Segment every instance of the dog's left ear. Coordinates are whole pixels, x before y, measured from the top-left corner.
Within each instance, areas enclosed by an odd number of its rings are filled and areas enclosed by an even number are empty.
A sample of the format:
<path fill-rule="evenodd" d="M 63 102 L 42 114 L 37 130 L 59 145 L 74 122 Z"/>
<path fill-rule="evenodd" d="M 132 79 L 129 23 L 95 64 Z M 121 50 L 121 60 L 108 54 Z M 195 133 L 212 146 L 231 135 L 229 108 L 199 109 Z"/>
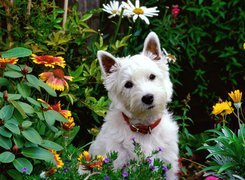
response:
<path fill-rule="evenodd" d="M 105 51 L 100 50 L 100 51 L 97 52 L 97 56 L 99 60 L 100 65 L 103 75 L 105 75 L 105 76 L 111 73 L 112 73 L 112 67 L 116 64 L 116 60 L 114 56 L 109 53 Z"/>
<path fill-rule="evenodd" d="M 146 54 L 144 55 L 149 56 L 153 58 L 153 60 L 160 60 L 162 55 L 160 46 L 160 42 L 158 37 L 155 32 L 150 32 L 146 38 L 144 44 L 143 54 Z"/>

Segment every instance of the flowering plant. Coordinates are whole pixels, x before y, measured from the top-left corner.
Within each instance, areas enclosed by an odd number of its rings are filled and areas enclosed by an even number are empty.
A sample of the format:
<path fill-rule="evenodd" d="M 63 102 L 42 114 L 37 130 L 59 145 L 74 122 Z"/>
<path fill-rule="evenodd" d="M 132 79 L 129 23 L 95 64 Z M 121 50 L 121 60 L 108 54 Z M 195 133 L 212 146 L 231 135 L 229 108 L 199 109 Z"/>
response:
<path fill-rule="evenodd" d="M 212 159 L 209 166 L 203 169 L 207 171 L 206 175 L 212 174 L 222 179 L 236 179 L 236 178 L 240 179 L 245 176 L 244 169 L 245 168 L 244 164 L 245 154 L 244 155 L 245 147 L 245 131 L 244 118 L 242 110 L 242 93 L 240 90 L 236 90 L 228 93 L 229 97 L 231 98 L 233 102 L 234 108 L 232 107 L 232 103 L 227 101 L 216 104 L 213 108 L 213 114 L 217 116 L 220 120 L 222 122 L 223 126 L 218 125 L 216 129 L 212 130 L 208 130 L 209 133 L 213 133 L 214 137 L 207 140 L 207 143 L 212 141 L 215 145 L 211 145 L 205 144 L 201 149 L 207 149 L 210 154 L 206 157 L 208 158 L 212 157 Z M 237 119 L 237 123 L 239 128 L 237 132 L 235 132 L 226 126 L 227 121 L 226 119 L 229 114 L 233 113 Z"/>
<path fill-rule="evenodd" d="M 74 119 L 70 110 L 64 110 L 61 106 L 61 102 L 58 98 L 57 91 L 36 77 L 34 69 L 26 65 L 22 65 L 16 62 L 23 62 L 25 57 L 30 57 L 31 53 L 30 49 L 20 48 L 14 48 L 2 53 L 3 58 L 0 59 L 1 66 L 0 71 L 0 153 L 0 162 L 3 164 L 9 164 L 9 166 L 2 166 L 6 170 L 14 168 L 23 174 L 30 174 L 33 170 L 33 165 L 34 160 L 46 161 L 60 168 L 64 165 L 56 151 L 62 151 L 66 145 L 71 141 L 79 130 L 78 126 L 75 127 Z M 64 60 L 56 64 L 51 61 L 56 58 L 49 56 L 47 61 L 43 61 L 39 59 L 39 64 L 49 65 L 52 66 L 64 64 Z M 46 101 L 51 100 L 52 99 L 59 102 L 51 105 Z M 60 83 L 57 80 L 53 84 Z M 37 56 L 32 57 L 37 58 Z"/>

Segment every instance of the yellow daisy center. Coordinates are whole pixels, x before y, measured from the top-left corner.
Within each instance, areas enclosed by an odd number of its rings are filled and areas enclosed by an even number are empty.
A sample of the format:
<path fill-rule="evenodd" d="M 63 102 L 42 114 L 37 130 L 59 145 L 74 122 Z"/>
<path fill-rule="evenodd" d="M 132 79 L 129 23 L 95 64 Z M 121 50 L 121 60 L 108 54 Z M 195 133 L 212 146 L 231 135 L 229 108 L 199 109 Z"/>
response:
<path fill-rule="evenodd" d="M 144 13 L 143 9 L 139 8 L 136 8 L 132 11 L 136 14 L 144 14 Z"/>
<path fill-rule="evenodd" d="M 120 11 L 116 10 L 112 10 L 112 12 L 111 10 L 112 14 L 116 14 Z"/>

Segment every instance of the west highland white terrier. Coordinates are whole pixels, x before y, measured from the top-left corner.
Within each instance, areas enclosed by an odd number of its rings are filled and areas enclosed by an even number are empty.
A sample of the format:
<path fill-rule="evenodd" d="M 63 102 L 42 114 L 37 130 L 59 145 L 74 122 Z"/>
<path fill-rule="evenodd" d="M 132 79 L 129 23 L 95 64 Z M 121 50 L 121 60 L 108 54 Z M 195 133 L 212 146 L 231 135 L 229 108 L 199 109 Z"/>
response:
<path fill-rule="evenodd" d="M 136 158 L 134 151 L 134 146 L 132 142 L 132 138 L 141 145 L 142 150 L 147 157 L 154 151 L 160 148 L 163 150 L 155 155 L 155 158 L 159 158 L 167 164 L 171 164 L 171 168 L 166 172 L 166 178 L 170 180 L 178 179 L 177 175 L 178 171 L 178 127 L 176 123 L 173 119 L 167 108 L 167 103 L 171 101 L 172 91 L 173 93 L 172 84 L 169 77 L 169 69 L 167 61 L 167 57 L 161 50 L 158 36 L 152 31 L 145 40 L 144 45 L 143 52 L 136 55 L 123 58 L 117 58 L 105 51 L 98 51 L 97 55 L 100 63 L 105 87 L 108 91 L 109 97 L 112 102 L 100 132 L 90 147 L 89 151 L 93 156 L 98 154 L 105 155 L 112 151 L 118 152 L 118 157 L 113 164 L 115 169 L 122 168 L 132 159 Z"/>

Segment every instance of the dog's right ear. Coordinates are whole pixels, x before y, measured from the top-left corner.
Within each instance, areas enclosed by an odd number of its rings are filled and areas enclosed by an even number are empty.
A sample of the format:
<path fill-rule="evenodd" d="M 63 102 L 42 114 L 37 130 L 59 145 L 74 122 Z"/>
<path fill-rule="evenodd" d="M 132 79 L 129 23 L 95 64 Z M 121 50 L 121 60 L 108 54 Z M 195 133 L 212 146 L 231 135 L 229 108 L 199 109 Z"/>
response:
<path fill-rule="evenodd" d="M 101 50 L 97 52 L 97 56 L 99 60 L 100 65 L 103 75 L 107 75 L 111 73 L 112 73 L 112 68 L 116 63 L 115 57 L 109 53 L 105 51 L 101 51 Z"/>

